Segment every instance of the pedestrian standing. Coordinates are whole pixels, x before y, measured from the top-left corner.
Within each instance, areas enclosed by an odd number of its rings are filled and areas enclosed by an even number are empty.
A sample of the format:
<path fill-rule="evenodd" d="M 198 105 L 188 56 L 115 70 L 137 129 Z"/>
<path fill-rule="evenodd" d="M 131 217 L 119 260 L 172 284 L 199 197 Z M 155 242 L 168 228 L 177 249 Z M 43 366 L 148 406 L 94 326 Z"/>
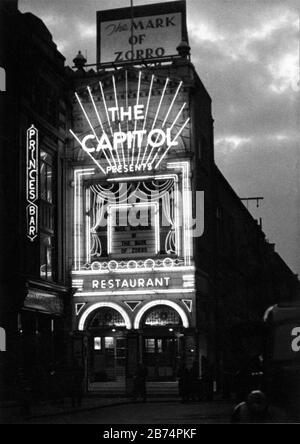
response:
<path fill-rule="evenodd" d="M 203 374 L 202 378 L 203 382 L 203 387 L 204 397 L 206 401 L 212 401 L 213 399 L 213 383 L 214 379 L 213 374 L 213 368 L 207 359 L 205 359 L 203 363 Z"/>
<path fill-rule="evenodd" d="M 178 383 L 179 394 L 181 397 L 183 403 L 189 401 L 190 397 L 190 375 L 189 371 L 185 365 L 183 364 L 180 369 L 178 373 L 179 378 Z"/>
<path fill-rule="evenodd" d="M 138 366 L 134 377 L 133 398 L 136 401 L 140 396 L 144 402 L 148 401 L 147 400 L 147 392 L 146 383 L 147 373 L 147 369 L 143 363 L 140 363 Z"/>
<path fill-rule="evenodd" d="M 75 407 L 77 406 L 80 407 L 82 403 L 83 393 L 83 387 L 84 373 L 83 369 L 77 360 L 74 360 L 71 370 L 71 396 L 72 406 Z"/>
<path fill-rule="evenodd" d="M 195 401 L 196 399 L 200 400 L 200 392 L 198 374 L 198 365 L 196 361 L 194 361 L 189 373 L 190 373 L 190 399 Z"/>

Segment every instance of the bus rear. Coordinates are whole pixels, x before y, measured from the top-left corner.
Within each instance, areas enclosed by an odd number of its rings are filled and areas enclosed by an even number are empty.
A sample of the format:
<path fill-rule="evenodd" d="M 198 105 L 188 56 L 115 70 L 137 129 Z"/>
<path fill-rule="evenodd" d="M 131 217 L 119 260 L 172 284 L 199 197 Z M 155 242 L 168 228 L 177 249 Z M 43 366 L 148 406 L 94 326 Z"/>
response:
<path fill-rule="evenodd" d="M 279 304 L 271 307 L 265 312 L 264 320 L 267 327 L 267 336 L 264 361 L 265 372 L 264 376 L 265 384 L 265 390 L 270 400 L 285 410 L 290 420 L 300 420 L 300 304 L 290 303 L 292 304 Z"/>

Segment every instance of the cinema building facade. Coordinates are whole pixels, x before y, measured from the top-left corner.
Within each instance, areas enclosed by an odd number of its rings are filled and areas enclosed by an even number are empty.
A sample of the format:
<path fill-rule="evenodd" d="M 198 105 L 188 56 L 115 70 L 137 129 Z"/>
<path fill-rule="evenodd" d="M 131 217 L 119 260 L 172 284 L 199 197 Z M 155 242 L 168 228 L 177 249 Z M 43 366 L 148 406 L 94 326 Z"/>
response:
<path fill-rule="evenodd" d="M 28 361 L 29 373 L 36 362 L 48 369 L 64 358 L 70 368 L 75 357 L 85 369 L 87 388 L 111 382 L 124 390 L 140 362 L 146 364 L 150 381 L 175 381 L 181 364 L 190 367 L 195 363 L 200 377 L 209 368 L 219 388 L 225 373 L 235 373 L 247 359 L 261 351 L 259 333 L 256 325 L 271 304 L 296 298 L 299 281 L 267 240 L 259 224 L 253 218 L 214 163 L 214 143 L 211 99 L 191 62 L 185 20 L 185 2 L 168 2 L 164 20 L 160 19 L 163 9 L 143 7 L 143 14 L 157 17 L 145 23 L 169 24 L 168 34 L 179 20 L 181 25 L 170 40 L 174 48 L 172 54 L 150 60 L 123 60 L 116 63 L 105 61 L 105 44 L 97 66 L 89 67 L 80 52 L 74 60 L 75 68 L 65 68 L 63 59 L 44 24 L 31 14 L 22 14 L 9 4 L 5 18 L 8 43 L 11 29 L 17 23 L 16 44 L 20 52 L 20 66 L 0 55 L 8 75 L 8 90 L 0 97 L 15 106 L 4 107 L 10 122 L 2 141 L 12 149 L 3 151 L 7 168 L 0 173 L 8 190 L 5 206 L 11 225 L 8 229 L 1 228 L 1 241 L 9 258 L 3 266 L 0 322 L 7 332 L 9 353 L 21 355 L 9 367 L 8 374 Z M 38 143 L 35 174 L 30 170 L 26 155 L 32 155 L 28 133 Z M 33 186 L 37 195 L 26 196 L 26 179 L 37 178 Z M 27 219 L 28 206 L 38 209 L 32 224 Z M 26 77 L 26 89 L 18 81 L 20 69 Z M 19 254 L 17 267 L 11 268 L 16 250 Z M 112 12 L 117 21 L 121 12 Z M 16 206 L 21 216 L 16 219 Z M 104 21 L 112 18 L 104 14 Z"/>
<path fill-rule="evenodd" d="M 97 72 L 85 66 L 84 57 L 79 53 L 74 60 L 76 68 L 72 75 L 72 117 L 68 147 L 69 171 L 67 197 L 70 232 L 67 240 L 73 260 L 72 265 L 73 316 L 74 354 L 83 355 L 89 384 L 114 381 L 122 387 L 134 374 L 140 361 L 147 367 L 149 381 L 175 381 L 181 366 L 195 366 L 200 377 L 209 372 L 218 387 L 226 386 L 226 377 L 236 372 L 245 362 L 262 352 L 262 338 L 259 326 L 265 309 L 273 303 L 294 298 L 297 294 L 298 280 L 267 241 L 259 223 L 255 221 L 214 163 L 214 143 L 211 99 L 190 60 L 190 48 L 185 40 L 177 46 L 177 55 L 152 63 L 137 63 L 102 64 Z"/>
<path fill-rule="evenodd" d="M 70 221 L 73 225 L 74 262 L 72 272 L 72 284 L 74 292 L 74 330 L 87 332 L 90 357 L 89 368 L 90 378 L 95 381 L 119 378 L 134 372 L 139 361 L 143 361 L 147 366 L 149 378 L 155 380 L 175 379 L 181 360 L 192 366 L 199 348 L 199 338 L 196 334 L 196 301 L 194 245 L 192 225 L 196 194 L 192 192 L 192 161 L 194 145 L 190 118 L 194 105 L 190 100 L 190 66 L 147 69 L 129 67 L 97 74 L 91 73 L 75 77 L 76 93 L 74 97 L 72 137 L 69 150 L 73 163 L 70 198 Z M 203 193 L 198 192 L 198 213 L 194 225 L 200 237 L 203 233 Z M 198 293 L 206 298 L 209 286 L 207 274 L 198 269 Z M 206 356 L 206 344 L 203 336 L 200 351 Z M 177 75 L 182 70 L 183 78 Z"/>

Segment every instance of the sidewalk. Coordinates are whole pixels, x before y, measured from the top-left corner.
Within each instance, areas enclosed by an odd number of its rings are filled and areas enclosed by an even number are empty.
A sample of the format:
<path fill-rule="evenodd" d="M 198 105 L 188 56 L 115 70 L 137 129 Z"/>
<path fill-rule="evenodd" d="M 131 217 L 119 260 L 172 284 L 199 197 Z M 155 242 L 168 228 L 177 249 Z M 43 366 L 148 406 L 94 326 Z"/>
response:
<path fill-rule="evenodd" d="M 20 416 L 20 406 L 15 402 L 8 402 L 4 404 L 0 404 L 0 424 L 24 424 L 32 419 L 47 417 L 52 417 L 80 412 L 86 412 L 108 407 L 113 406 L 119 406 L 128 404 L 132 404 L 132 399 L 124 396 L 116 397 L 112 397 L 92 395 L 88 395 L 87 397 L 83 398 L 81 406 L 72 407 L 71 398 L 66 398 L 62 403 L 54 405 L 48 402 L 42 402 L 38 405 L 32 405 L 30 414 L 25 417 Z M 148 404 L 157 403 L 167 403 L 169 402 L 182 404 L 180 398 L 172 396 L 170 397 L 152 396 L 148 398 Z M 233 406 L 233 402 L 221 400 L 219 396 L 216 396 L 214 401 L 209 404 L 209 409 L 213 408 L 214 409 L 216 405 L 221 405 L 223 407 Z M 196 402 L 184 405 L 200 405 Z"/>
<path fill-rule="evenodd" d="M 131 401 L 127 398 L 113 398 L 87 397 L 82 400 L 81 406 L 73 407 L 70 398 L 66 399 L 61 403 L 56 405 L 46 402 L 42 402 L 38 405 L 31 406 L 31 412 L 25 417 L 20 416 L 20 408 L 16 402 L 8 402 L 0 405 L 0 424 L 5 424 L 26 423 L 26 420 L 31 420 L 29 419 L 66 414 L 71 414 L 75 412 L 85 411 L 97 409 L 111 406 L 115 406 L 129 403 Z"/>

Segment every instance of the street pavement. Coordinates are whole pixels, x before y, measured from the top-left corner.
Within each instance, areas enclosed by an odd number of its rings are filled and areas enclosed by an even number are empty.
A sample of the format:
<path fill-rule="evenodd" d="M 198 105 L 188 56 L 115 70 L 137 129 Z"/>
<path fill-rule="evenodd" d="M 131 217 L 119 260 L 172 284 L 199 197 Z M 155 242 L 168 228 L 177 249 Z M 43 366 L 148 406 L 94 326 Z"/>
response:
<path fill-rule="evenodd" d="M 175 424 L 179 426 L 182 424 L 204 424 L 229 423 L 233 406 L 232 402 L 219 401 L 207 402 L 194 402 L 183 404 L 178 400 L 163 401 L 151 400 L 145 403 L 140 402 L 134 403 L 127 402 L 124 400 L 123 404 L 119 403 L 104 405 L 98 408 L 97 407 L 74 412 L 64 413 L 32 418 L 23 421 L 28 424 L 133 424 Z"/>

